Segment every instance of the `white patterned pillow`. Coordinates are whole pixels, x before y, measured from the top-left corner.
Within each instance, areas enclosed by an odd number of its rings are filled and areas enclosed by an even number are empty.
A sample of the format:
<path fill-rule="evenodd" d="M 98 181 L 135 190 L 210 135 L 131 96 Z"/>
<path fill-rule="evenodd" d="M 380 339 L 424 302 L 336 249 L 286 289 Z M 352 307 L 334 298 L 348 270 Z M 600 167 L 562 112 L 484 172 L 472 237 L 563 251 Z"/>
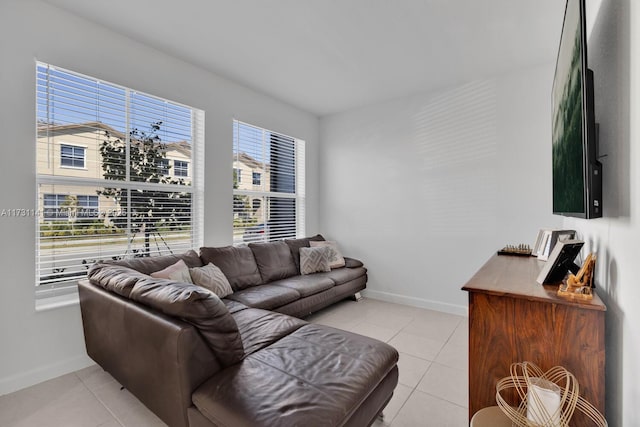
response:
<path fill-rule="evenodd" d="M 303 247 L 299 249 L 300 257 L 300 271 L 302 275 L 312 274 L 318 272 L 326 272 L 331 271 L 329 263 L 330 248 L 325 246 L 321 247 Z"/>
<path fill-rule="evenodd" d="M 184 260 L 180 259 L 175 263 L 169 266 L 162 270 L 150 273 L 150 276 L 154 278 L 163 278 L 185 283 L 193 283 L 189 272 L 189 268 Z"/>
<path fill-rule="evenodd" d="M 329 259 L 329 264 L 331 269 L 337 268 L 344 267 L 346 263 L 344 258 L 341 253 L 335 241 L 309 241 L 311 247 L 326 247 L 330 248 Z"/>
<path fill-rule="evenodd" d="M 234 292 L 228 280 L 220 268 L 211 263 L 210 263 L 202 267 L 198 267 L 189 269 L 192 279 L 195 284 L 210 290 L 220 298 L 223 298 Z"/>

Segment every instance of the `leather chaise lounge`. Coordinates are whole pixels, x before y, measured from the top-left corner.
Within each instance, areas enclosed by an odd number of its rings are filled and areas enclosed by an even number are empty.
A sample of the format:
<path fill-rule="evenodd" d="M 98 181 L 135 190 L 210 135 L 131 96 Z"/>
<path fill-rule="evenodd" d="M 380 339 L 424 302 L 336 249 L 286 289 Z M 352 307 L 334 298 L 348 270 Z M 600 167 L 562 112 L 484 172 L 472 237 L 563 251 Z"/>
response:
<path fill-rule="evenodd" d="M 309 239 L 279 242 L 240 247 L 202 248 L 199 256 L 193 250 L 181 255 L 141 258 L 95 264 L 78 286 L 87 354 L 170 427 L 253 426 L 365 426 L 372 424 L 389 401 L 398 382 L 397 351 L 386 343 L 323 325 L 311 324 L 298 318 L 355 293 L 366 286 L 366 270 L 359 261 L 347 260 L 347 266 L 329 272 L 300 275 L 296 249 L 309 245 Z M 203 266 L 214 260 L 229 280 L 234 292 L 221 299 L 209 290 L 194 284 L 150 277 L 150 273 L 163 269 L 181 260 L 191 268 Z"/>

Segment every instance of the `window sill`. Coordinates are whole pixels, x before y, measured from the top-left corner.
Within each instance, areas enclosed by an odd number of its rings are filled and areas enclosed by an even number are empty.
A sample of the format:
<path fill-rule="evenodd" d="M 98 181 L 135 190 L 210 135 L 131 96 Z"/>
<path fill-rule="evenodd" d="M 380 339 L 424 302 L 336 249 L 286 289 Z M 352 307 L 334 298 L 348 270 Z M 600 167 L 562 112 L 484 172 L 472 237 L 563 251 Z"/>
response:
<path fill-rule="evenodd" d="M 79 304 L 79 296 L 77 291 L 67 294 L 42 298 L 36 298 L 35 304 L 35 308 L 37 312 L 43 311 L 47 311 L 65 307 Z"/>
<path fill-rule="evenodd" d="M 84 171 L 88 171 L 88 168 L 85 166 L 81 167 L 79 166 L 61 165 L 60 164 L 60 168 L 63 169 L 67 169 Z"/>

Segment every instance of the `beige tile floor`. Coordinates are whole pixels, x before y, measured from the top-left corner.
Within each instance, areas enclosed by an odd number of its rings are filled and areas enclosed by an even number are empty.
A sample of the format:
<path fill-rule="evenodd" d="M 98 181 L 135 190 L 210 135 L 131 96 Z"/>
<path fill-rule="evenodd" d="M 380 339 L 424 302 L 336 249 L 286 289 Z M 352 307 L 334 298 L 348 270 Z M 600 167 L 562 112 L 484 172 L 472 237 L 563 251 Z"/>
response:
<path fill-rule="evenodd" d="M 374 427 L 419 426 L 468 426 L 467 410 L 468 394 L 467 377 L 468 332 L 466 318 L 448 314 L 365 298 L 358 302 L 346 300 L 309 317 L 309 321 L 340 328 L 388 342 L 399 351 L 399 383 L 389 404 L 384 412 L 384 419 L 376 421 Z M 98 366 L 92 366 L 42 383 L 8 395 L 0 396 L 0 427 L 153 427 L 166 425 Z"/>

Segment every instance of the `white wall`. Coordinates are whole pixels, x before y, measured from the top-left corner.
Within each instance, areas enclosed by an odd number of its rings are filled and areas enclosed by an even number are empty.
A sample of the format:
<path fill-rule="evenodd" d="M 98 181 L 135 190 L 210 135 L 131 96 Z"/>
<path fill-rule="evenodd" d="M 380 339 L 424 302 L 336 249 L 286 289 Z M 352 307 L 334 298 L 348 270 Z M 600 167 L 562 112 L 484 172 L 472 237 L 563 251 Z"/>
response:
<path fill-rule="evenodd" d="M 533 243 L 539 228 L 560 226 L 561 220 L 551 215 L 550 100 L 553 67 L 549 65 L 529 70 L 523 70 L 431 94 L 422 94 L 327 117 L 321 119 L 321 170 L 320 227 L 327 237 L 337 240 L 346 254 L 363 259 L 371 272 L 367 294 L 374 297 L 457 313 L 466 313 L 466 294 L 459 289 L 494 252 L 506 244 Z"/>
<path fill-rule="evenodd" d="M 318 170 L 318 118 L 225 80 L 37 0 L 3 0 L 0 5 L 0 127 L 2 134 L 0 165 L 0 209 L 35 209 L 35 59 L 46 62 L 205 110 L 206 117 L 205 180 L 205 245 L 223 245 L 232 243 L 232 119 L 235 118 L 303 139 L 307 141 L 307 232 L 318 232 L 317 202 Z M 79 368 L 89 363 L 84 348 L 79 309 L 75 306 L 43 312 L 34 312 L 35 257 L 34 253 L 35 221 L 32 217 L 0 217 L 0 258 L 2 277 L 0 284 L 0 395 L 8 392 Z"/>
<path fill-rule="evenodd" d="M 589 65 L 594 71 L 596 121 L 600 123 L 600 152 L 608 156 L 603 158 L 604 218 L 592 220 L 566 219 L 563 224 L 569 228 L 576 228 L 586 243 L 586 251 L 597 251 L 596 282 L 597 290 L 607 306 L 606 323 L 606 384 L 606 412 L 609 426 L 636 426 L 640 424 L 640 307 L 640 285 L 638 277 L 640 230 L 640 79 L 640 3 L 634 0 L 621 0 L 616 2 L 594 1 L 587 3 L 588 20 L 593 23 L 588 45 Z"/>

